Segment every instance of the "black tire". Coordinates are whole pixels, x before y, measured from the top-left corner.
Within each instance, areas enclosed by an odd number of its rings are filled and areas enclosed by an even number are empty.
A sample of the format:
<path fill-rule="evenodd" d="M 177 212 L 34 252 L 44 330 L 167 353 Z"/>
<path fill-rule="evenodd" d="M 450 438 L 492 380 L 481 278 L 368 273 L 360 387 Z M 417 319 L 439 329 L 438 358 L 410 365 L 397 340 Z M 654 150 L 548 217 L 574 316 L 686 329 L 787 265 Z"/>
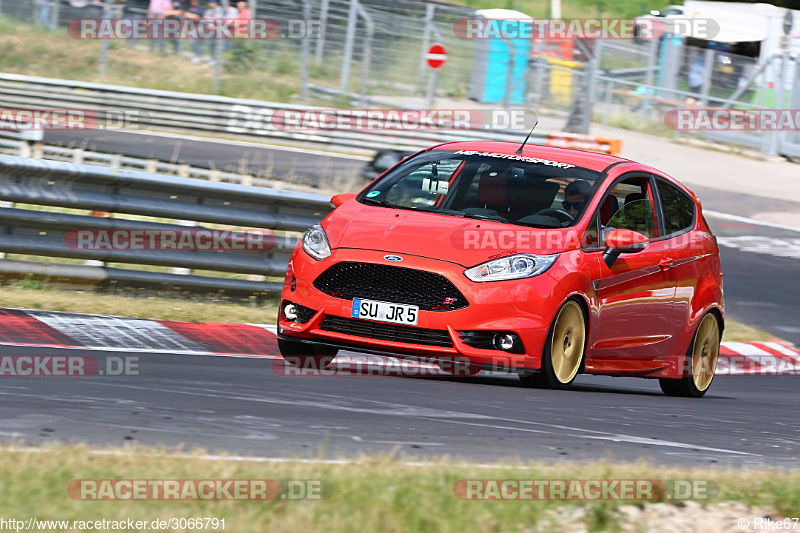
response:
<path fill-rule="evenodd" d="M 322 370 L 333 361 L 338 352 L 338 348 L 314 344 L 310 344 L 281 338 L 278 338 L 278 343 L 279 351 L 288 364 L 302 368 Z"/>
<path fill-rule="evenodd" d="M 718 357 L 719 347 L 719 342 L 721 338 L 721 332 L 718 319 L 713 313 L 707 313 L 700 322 L 693 338 L 692 343 L 687 351 L 685 367 L 687 370 L 687 375 L 680 379 L 659 379 L 660 387 L 666 396 L 681 397 L 699 398 L 705 395 L 709 388 L 713 379 L 713 372 L 708 381 L 701 390 L 697 385 L 694 374 L 693 361 L 693 355 L 696 350 L 696 346 L 699 340 L 698 337 L 701 333 L 701 329 L 712 321 L 716 330 L 716 337 L 712 339 L 716 344 L 716 357 Z M 716 358 L 712 366 L 716 367 Z M 706 342 L 705 335 L 703 341 Z"/>
<path fill-rule="evenodd" d="M 551 324 L 542 356 L 541 368 L 539 372 L 527 374 L 520 374 L 520 381 L 523 386 L 533 388 L 566 389 L 582 371 L 585 363 L 586 327 L 586 318 L 582 308 L 577 301 L 573 299 L 564 303 Z M 565 337 L 562 341 L 564 344 L 562 352 L 570 351 L 571 356 L 562 353 L 562 358 L 568 359 L 569 367 L 567 371 L 554 365 L 553 356 L 553 343 L 557 328 L 559 328 L 559 336 Z M 571 329 L 563 329 L 564 325 L 561 322 L 565 311 L 570 313 L 569 322 L 567 326 L 575 329 L 574 336 Z M 574 345 L 578 352 L 574 353 L 568 349 Z"/>

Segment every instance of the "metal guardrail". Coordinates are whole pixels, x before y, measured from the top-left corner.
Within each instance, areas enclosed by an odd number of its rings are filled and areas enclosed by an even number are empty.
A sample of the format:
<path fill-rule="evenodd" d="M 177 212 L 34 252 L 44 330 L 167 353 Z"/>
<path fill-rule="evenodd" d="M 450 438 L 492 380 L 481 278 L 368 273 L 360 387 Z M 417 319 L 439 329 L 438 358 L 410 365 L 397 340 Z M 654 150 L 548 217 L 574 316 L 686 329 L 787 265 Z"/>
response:
<path fill-rule="evenodd" d="M 67 236 L 71 230 L 199 230 L 209 228 L 198 223 L 273 230 L 283 232 L 301 232 L 322 219 L 330 210 L 329 197 L 313 194 L 191 179 L 62 162 L 0 155 L 0 199 L 7 207 L 0 208 L 0 252 L 82 260 L 156 266 L 273 277 L 282 277 L 291 251 L 298 241 L 297 237 L 282 235 L 270 239 L 269 249 L 231 250 L 178 250 L 82 249 L 68 244 Z M 106 281 L 154 285 L 166 284 L 178 287 L 253 294 L 262 294 L 280 289 L 281 283 L 277 282 L 190 275 L 79 265 L 0 260 L 0 272 L 35 273 L 72 278 L 99 279 Z M 179 220 L 182 224 L 168 224 L 118 218 L 110 218 L 13 207 L 14 203 L 29 204 Z M 230 237 L 248 240 L 245 231 L 233 229 Z"/>
<path fill-rule="evenodd" d="M 328 131 L 288 131 L 272 122 L 276 111 L 321 111 L 328 108 L 277 103 L 217 96 L 147 89 L 0 73 L 0 107 L 12 109 L 79 109 L 95 112 L 101 121 L 127 112 L 137 117 L 138 127 L 241 136 L 274 142 L 322 144 L 339 149 L 369 151 L 384 149 L 415 150 L 443 142 L 470 140 L 504 140 L 518 142 L 528 131 L 487 129 L 418 131 L 399 128 L 358 131 L 339 129 Z M 599 142 L 588 137 L 574 140 L 581 143 L 579 148 L 608 153 L 619 143 Z M 534 132 L 529 143 L 550 145 L 551 134 L 547 132 Z"/>
<path fill-rule="evenodd" d="M 123 155 L 118 153 L 110 153 L 87 150 L 82 147 L 49 145 L 27 139 L 20 131 L 0 130 L 0 154 L 11 155 L 102 166 L 120 169 L 140 170 L 145 172 L 169 174 L 184 177 L 280 189 L 308 192 L 313 186 L 253 176 L 246 174 L 229 172 L 154 159 L 147 159 Z"/>

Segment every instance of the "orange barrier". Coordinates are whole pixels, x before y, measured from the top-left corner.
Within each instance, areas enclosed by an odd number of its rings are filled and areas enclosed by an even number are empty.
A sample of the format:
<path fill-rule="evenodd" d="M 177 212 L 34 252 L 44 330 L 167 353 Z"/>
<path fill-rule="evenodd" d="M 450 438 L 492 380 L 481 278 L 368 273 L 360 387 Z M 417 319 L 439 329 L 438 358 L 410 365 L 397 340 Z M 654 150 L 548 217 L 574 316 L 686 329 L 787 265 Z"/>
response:
<path fill-rule="evenodd" d="M 618 155 L 621 151 L 621 140 L 617 139 L 580 134 L 549 131 L 546 146 L 548 146 L 577 149 L 612 155 Z"/>

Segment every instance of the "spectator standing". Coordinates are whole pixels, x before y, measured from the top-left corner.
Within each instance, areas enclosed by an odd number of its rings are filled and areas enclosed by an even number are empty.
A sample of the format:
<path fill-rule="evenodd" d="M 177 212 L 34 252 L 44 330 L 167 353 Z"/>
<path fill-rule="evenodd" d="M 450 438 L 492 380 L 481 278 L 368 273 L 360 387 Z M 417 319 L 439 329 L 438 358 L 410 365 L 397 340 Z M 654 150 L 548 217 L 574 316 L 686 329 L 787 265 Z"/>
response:
<path fill-rule="evenodd" d="M 238 16 L 238 10 L 230 4 L 227 9 L 220 5 L 218 1 L 212 0 L 208 2 L 206 11 L 204 13 L 203 18 L 210 20 L 228 19 L 235 20 Z M 215 39 L 213 40 L 209 40 L 209 49 L 212 59 L 209 64 L 214 66 L 215 60 L 216 43 L 219 41 Z M 223 40 L 223 49 L 228 49 L 228 44 L 227 40 Z"/>
<path fill-rule="evenodd" d="M 706 79 L 705 59 L 699 52 L 693 59 L 688 75 L 688 82 L 691 93 L 701 93 Z"/>
<path fill-rule="evenodd" d="M 39 19 L 45 26 L 48 30 L 53 31 L 54 27 L 51 18 L 51 11 L 53 3 L 53 0 L 34 0 L 34 5 L 38 8 Z"/>
<path fill-rule="evenodd" d="M 204 14 L 204 10 L 200 4 L 200 0 L 190 0 L 188 8 L 184 12 L 185 19 L 199 26 Z M 195 63 L 199 63 L 202 59 L 203 52 L 202 48 L 202 40 L 198 38 L 192 39 L 191 44 L 192 50 L 195 56 L 192 60 Z"/>
<path fill-rule="evenodd" d="M 165 12 L 165 19 L 170 20 L 177 20 L 179 23 L 185 19 L 183 3 L 179 0 L 173 0 L 171 9 L 170 9 Z M 170 43 L 172 44 L 174 53 L 178 54 L 180 50 L 180 41 L 177 39 L 170 39 Z"/>
<path fill-rule="evenodd" d="M 148 11 L 148 19 L 164 19 L 166 16 L 166 12 L 172 9 L 172 4 L 171 0 L 150 0 Z M 156 40 L 158 40 L 159 45 L 159 49 L 162 53 L 166 47 L 163 38 L 163 34 L 159 36 L 154 36 L 156 39 L 151 39 L 150 44 L 150 51 L 154 51 Z"/>
<path fill-rule="evenodd" d="M 237 4 L 238 14 L 237 18 L 236 30 L 237 34 L 240 38 L 247 35 L 248 30 L 247 29 L 251 16 L 251 12 L 246 0 L 240 0 Z"/>

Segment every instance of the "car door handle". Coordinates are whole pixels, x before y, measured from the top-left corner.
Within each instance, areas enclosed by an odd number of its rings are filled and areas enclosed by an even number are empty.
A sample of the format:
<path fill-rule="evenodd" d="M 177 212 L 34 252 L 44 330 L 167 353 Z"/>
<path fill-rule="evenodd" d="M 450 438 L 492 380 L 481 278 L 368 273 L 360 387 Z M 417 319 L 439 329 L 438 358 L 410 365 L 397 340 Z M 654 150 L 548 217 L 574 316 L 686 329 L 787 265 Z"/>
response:
<path fill-rule="evenodd" d="M 666 258 L 662 258 L 659 262 L 659 265 L 662 271 L 664 271 L 672 267 L 674 260 L 670 257 L 664 257 Z"/>

